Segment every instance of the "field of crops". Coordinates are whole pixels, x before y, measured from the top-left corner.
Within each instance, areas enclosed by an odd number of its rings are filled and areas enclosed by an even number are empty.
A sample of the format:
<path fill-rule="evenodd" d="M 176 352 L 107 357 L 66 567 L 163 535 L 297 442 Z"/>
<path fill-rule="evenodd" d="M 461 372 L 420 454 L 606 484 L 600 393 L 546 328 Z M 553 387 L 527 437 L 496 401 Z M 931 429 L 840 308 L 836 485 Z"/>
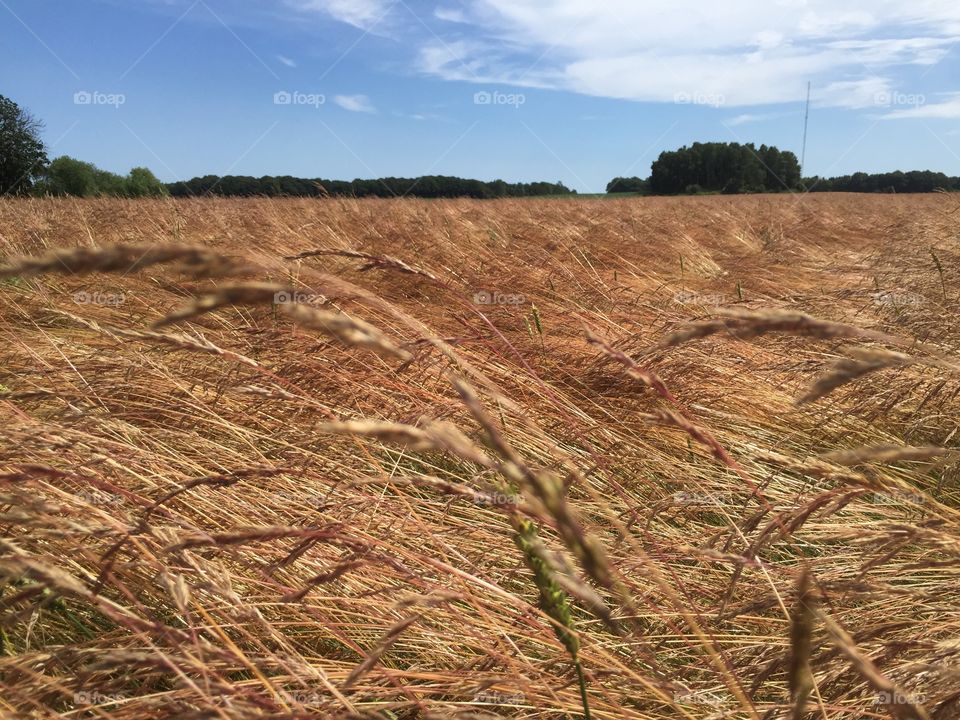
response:
<path fill-rule="evenodd" d="M 11 717 L 185 718 L 890 718 L 960 718 L 960 399 L 960 208 L 951 196 L 820 195 L 591 200 L 0 200 L 0 683 L 0 715 Z"/>

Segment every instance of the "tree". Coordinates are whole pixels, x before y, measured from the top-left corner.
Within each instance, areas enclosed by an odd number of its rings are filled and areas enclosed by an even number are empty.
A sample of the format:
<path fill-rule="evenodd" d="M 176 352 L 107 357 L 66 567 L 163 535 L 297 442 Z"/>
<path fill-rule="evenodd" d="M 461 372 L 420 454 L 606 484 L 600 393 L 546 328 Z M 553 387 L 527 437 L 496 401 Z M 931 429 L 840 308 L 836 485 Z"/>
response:
<path fill-rule="evenodd" d="M 63 155 L 51 162 L 38 186 L 43 193 L 60 196 L 67 195 L 78 197 L 112 196 L 133 198 L 163 196 L 168 194 L 166 186 L 148 169 L 143 167 L 134 168 L 126 177 L 100 169 L 91 163 L 85 162 Z"/>
<path fill-rule="evenodd" d="M 0 195 L 27 193 L 33 186 L 35 181 L 44 171 L 48 162 L 46 151 L 40 136 L 42 124 L 27 111 L 8 98 L 0 95 Z"/>
<path fill-rule="evenodd" d="M 148 169 L 144 167 L 136 167 L 131 170 L 125 181 L 126 190 L 125 194 L 129 197 L 157 197 L 167 195 L 167 190 L 163 183 Z"/>
<path fill-rule="evenodd" d="M 606 186 L 606 193 L 638 193 L 645 194 L 648 190 L 648 182 L 638 177 L 616 177 Z"/>
<path fill-rule="evenodd" d="M 662 153 L 653 164 L 649 187 L 652 193 L 670 195 L 686 192 L 688 187 L 696 187 L 706 192 L 738 193 L 792 190 L 800 183 L 800 169 L 795 154 L 763 145 L 758 150 L 753 144 L 725 143 L 695 143 L 690 147 L 683 147 L 676 151 Z M 617 178 L 612 185 L 623 180 Z"/>
<path fill-rule="evenodd" d="M 62 156 L 52 161 L 46 171 L 41 186 L 44 192 L 53 195 L 67 195 L 79 197 L 91 197 L 98 194 L 98 170 L 93 164 L 84 162 L 67 156 Z"/>

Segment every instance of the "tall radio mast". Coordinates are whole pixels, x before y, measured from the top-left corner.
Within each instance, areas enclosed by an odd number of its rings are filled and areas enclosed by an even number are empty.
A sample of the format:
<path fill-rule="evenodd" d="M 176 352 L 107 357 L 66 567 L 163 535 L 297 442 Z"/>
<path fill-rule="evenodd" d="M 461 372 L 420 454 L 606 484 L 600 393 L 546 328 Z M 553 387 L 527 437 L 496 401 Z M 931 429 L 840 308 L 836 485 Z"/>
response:
<path fill-rule="evenodd" d="M 803 170 L 805 166 L 805 156 L 807 143 L 807 139 L 810 105 L 811 82 L 808 82 L 806 105 L 804 124 L 804 128 L 802 148 L 800 168 L 801 172 L 801 179 L 803 176 Z"/>

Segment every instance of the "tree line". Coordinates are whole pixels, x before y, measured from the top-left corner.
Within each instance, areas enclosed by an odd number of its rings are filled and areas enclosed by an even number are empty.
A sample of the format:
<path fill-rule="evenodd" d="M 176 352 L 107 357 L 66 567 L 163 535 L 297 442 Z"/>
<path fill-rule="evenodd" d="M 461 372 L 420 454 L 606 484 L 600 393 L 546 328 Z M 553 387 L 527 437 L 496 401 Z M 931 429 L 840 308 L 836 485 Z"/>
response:
<path fill-rule="evenodd" d="M 960 177 L 932 171 L 912 171 L 906 172 L 897 171 L 888 173 L 870 174 L 860 172 L 854 174 L 831 178 L 823 178 L 815 177 L 804 179 L 803 186 L 811 192 L 912 193 L 925 193 L 943 190 L 950 191 L 960 191 Z"/>
<path fill-rule="evenodd" d="M 606 187 L 607 193 L 630 193 L 646 195 L 668 195 L 714 193 L 759 193 L 801 191 L 824 192 L 875 192 L 924 193 L 939 190 L 960 191 L 960 178 L 930 171 L 895 172 L 875 174 L 860 173 L 832 178 L 811 177 L 802 179 L 800 165 L 794 153 L 780 150 L 774 146 L 732 143 L 696 143 L 675 151 L 664 151 L 652 165 L 650 177 L 616 177 Z"/>
<path fill-rule="evenodd" d="M 499 179 L 490 182 L 446 176 L 425 176 L 417 178 L 403 178 L 357 179 L 350 181 L 318 179 L 305 179 L 288 176 L 267 176 L 258 178 L 246 176 L 223 176 L 210 175 L 170 184 L 166 187 L 172 197 L 206 196 L 242 197 L 257 196 L 279 197 L 284 196 L 309 197 L 342 196 L 361 197 L 395 197 L 446 198 L 467 197 L 483 199 L 577 194 L 560 182 L 509 183 Z"/>

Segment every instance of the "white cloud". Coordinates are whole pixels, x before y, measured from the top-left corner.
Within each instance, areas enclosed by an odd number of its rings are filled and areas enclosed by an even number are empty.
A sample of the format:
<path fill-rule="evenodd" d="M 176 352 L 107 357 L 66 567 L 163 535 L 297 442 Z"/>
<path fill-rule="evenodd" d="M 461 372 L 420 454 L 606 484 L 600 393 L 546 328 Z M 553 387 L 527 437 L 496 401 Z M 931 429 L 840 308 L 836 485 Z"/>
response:
<path fill-rule="evenodd" d="M 455 8 L 443 7 L 437 7 L 434 12 L 434 16 L 438 19 L 454 23 L 463 23 L 467 22 L 467 16 L 463 11 Z"/>
<path fill-rule="evenodd" d="M 831 82 L 814 96 L 818 104 L 841 107 L 852 109 L 861 109 L 882 106 L 892 94 L 891 83 L 887 78 L 873 76 L 856 80 Z"/>
<path fill-rule="evenodd" d="M 532 87 L 555 88 L 562 87 L 563 77 L 559 71 L 548 71 L 513 61 L 505 55 L 503 45 L 483 40 L 453 40 L 448 42 L 440 39 L 433 39 L 420 46 L 416 67 L 422 72 L 447 79 L 497 84 L 508 84 Z"/>
<path fill-rule="evenodd" d="M 762 122 L 784 116 L 780 113 L 757 114 L 745 113 L 734 117 L 726 121 L 726 124 L 732 126 L 736 126 L 753 123 Z"/>
<path fill-rule="evenodd" d="M 884 115 L 885 118 L 896 119 L 922 118 L 927 119 L 960 119 L 960 92 L 948 94 L 951 98 L 942 102 L 917 104 L 912 107 L 901 108 Z"/>
<path fill-rule="evenodd" d="M 386 16 L 393 4 L 388 0 L 286 0 L 287 4 L 301 11 L 318 11 L 326 14 L 339 21 L 364 29 L 370 29 Z"/>
<path fill-rule="evenodd" d="M 375 113 L 376 110 L 369 98 L 364 95 L 336 95 L 333 99 L 336 104 L 342 108 L 352 112 Z"/>
<path fill-rule="evenodd" d="M 281 55 L 277 55 L 276 58 L 279 62 L 286 66 L 291 68 L 295 68 L 298 66 L 295 61 L 285 56 Z"/>
<path fill-rule="evenodd" d="M 953 43 L 960 40 L 960 4 L 953 0 L 844 0 L 842 6 L 834 0 L 740 0 L 736 3 L 704 3 L 698 0 L 505 0 L 469 0 L 455 13 L 438 10 L 436 16 L 458 21 L 449 39 L 429 38 L 421 47 L 417 65 L 422 72 L 449 79 L 549 87 L 605 97 L 671 103 L 679 93 L 723 98 L 728 107 L 803 101 L 808 79 L 814 82 L 817 103 L 853 107 L 873 106 L 873 96 L 891 89 L 893 68 L 937 63 L 947 56 Z"/>
<path fill-rule="evenodd" d="M 419 112 L 413 113 L 408 113 L 401 111 L 393 111 L 392 114 L 396 117 L 419 121 L 442 121 L 446 122 L 449 120 L 445 117 L 434 113 Z"/>

